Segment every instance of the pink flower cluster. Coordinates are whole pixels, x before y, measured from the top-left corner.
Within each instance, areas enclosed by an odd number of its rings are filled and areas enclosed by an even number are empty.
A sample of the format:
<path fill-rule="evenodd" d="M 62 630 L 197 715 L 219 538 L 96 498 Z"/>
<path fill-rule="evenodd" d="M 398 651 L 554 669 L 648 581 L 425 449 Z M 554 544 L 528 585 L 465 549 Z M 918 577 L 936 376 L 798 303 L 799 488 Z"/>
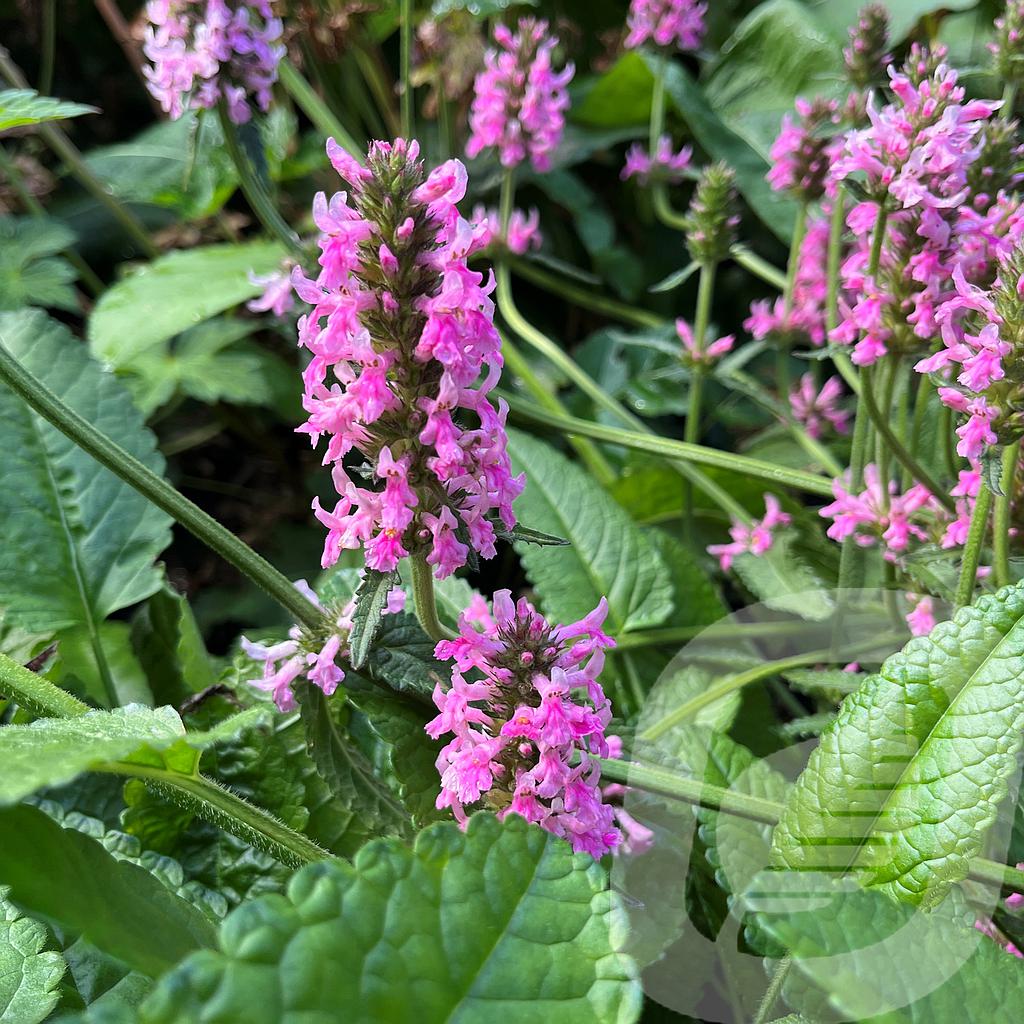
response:
<path fill-rule="evenodd" d="M 651 42 L 661 47 L 674 47 L 685 52 L 695 51 L 700 47 L 705 31 L 704 19 L 707 13 L 707 3 L 702 0 L 631 0 L 627 20 L 628 34 L 624 42 L 625 47 L 632 49 Z"/>
<path fill-rule="evenodd" d="M 829 427 L 842 435 L 848 431 L 849 413 L 837 405 L 842 393 L 842 386 L 839 378 L 835 376 L 828 379 L 818 391 L 812 374 L 808 373 L 802 376 L 797 386 L 789 395 L 790 408 L 794 418 L 803 425 L 812 438 L 820 439 Z"/>
<path fill-rule="evenodd" d="M 309 630 L 295 625 L 289 632 L 289 639 L 270 646 L 253 642 L 242 636 L 241 649 L 251 658 L 264 664 L 263 678 L 250 682 L 255 688 L 270 693 L 278 709 L 284 713 L 297 707 L 293 686 L 301 677 L 330 697 L 346 676 L 338 661 L 348 655 L 348 638 L 355 609 L 354 599 L 338 609 L 325 609 L 304 579 L 294 585 L 306 598 L 324 613 L 327 631 L 315 635 Z M 400 587 L 389 592 L 385 614 L 396 614 L 404 609 L 405 593 Z"/>
<path fill-rule="evenodd" d="M 501 373 L 500 340 L 493 324 L 492 280 L 469 268 L 466 259 L 481 248 L 485 232 L 462 219 L 456 207 L 467 187 L 466 169 L 455 159 L 426 174 L 415 142 L 373 143 L 364 166 L 329 139 L 328 156 L 352 191 L 314 199 L 314 218 L 320 231 L 320 273 L 314 282 L 296 268 L 292 279 L 300 298 L 315 308 L 299 320 L 299 342 L 313 355 L 304 374 L 306 422 L 299 430 L 309 434 L 314 445 L 327 436 L 326 458 L 340 499 L 331 511 L 312 503 L 317 517 L 329 530 L 322 565 L 334 565 L 342 550 L 364 547 L 367 566 L 386 573 L 410 554 L 424 555 L 439 579 L 451 574 L 476 552 L 487 559 L 495 554 L 495 514 L 506 530 L 515 525 L 512 503 L 524 486 L 524 477 L 512 477 L 506 445 L 504 402 L 495 409 L 488 398 Z M 352 479 L 343 460 L 356 448 L 370 464 L 371 487 Z M 455 421 L 459 409 L 474 417 L 479 426 L 468 430 Z"/>
<path fill-rule="evenodd" d="M 912 636 L 921 636 L 928 635 L 936 625 L 934 598 L 926 595 L 906 594 L 908 601 L 913 601 L 914 606 L 905 618 Z"/>
<path fill-rule="evenodd" d="M 627 150 L 625 163 L 620 175 L 622 181 L 636 176 L 641 184 L 646 184 L 652 180 L 673 184 L 681 182 L 692 160 L 692 147 L 684 146 L 673 153 L 671 136 L 663 135 L 659 140 L 654 155 L 649 154 L 647 149 L 638 143 L 633 145 Z"/>
<path fill-rule="evenodd" d="M 723 336 L 715 340 L 702 350 L 699 347 L 691 326 L 685 319 L 680 318 L 675 321 L 677 333 L 683 345 L 684 351 L 682 358 L 685 364 L 691 366 L 700 365 L 709 366 L 731 350 L 735 341 L 734 335 Z"/>
<path fill-rule="evenodd" d="M 461 824 L 466 821 L 466 808 L 480 803 L 504 815 L 517 814 L 570 842 L 575 850 L 600 857 L 620 844 L 613 808 L 603 802 L 597 757 L 608 757 L 611 751 L 604 733 L 613 713 L 598 680 L 604 661 L 604 650 L 615 644 L 601 629 L 608 610 L 604 598 L 593 612 L 570 626 L 553 626 L 524 599 L 514 602 L 508 590 L 496 592 L 491 613 L 482 598 L 476 598 L 460 618 L 458 638 L 437 644 L 436 657 L 455 662 L 448 688 L 437 685 L 432 696 L 440 714 L 425 726 L 430 737 L 452 736 L 436 760 L 442 783 L 437 807 L 450 807 Z"/>
<path fill-rule="evenodd" d="M 796 110 L 798 117 L 796 121 L 788 114 L 784 116 L 781 130 L 770 151 L 772 166 L 767 175 L 767 179 L 773 190 L 790 192 L 804 202 L 817 200 L 824 192 L 831 162 L 843 142 L 825 133 L 826 127 L 838 125 L 840 120 L 839 104 L 835 101 L 796 99 Z"/>
<path fill-rule="evenodd" d="M 481 204 L 473 208 L 472 221 L 481 231 L 481 239 L 482 245 L 489 248 L 497 245 L 503 245 L 513 254 L 522 255 L 532 249 L 540 249 L 543 241 L 539 226 L 539 211 L 532 207 L 528 214 L 520 209 L 514 209 L 509 218 L 507 233 L 502 237 L 500 212 L 495 208 L 487 208 Z"/>
<path fill-rule="evenodd" d="M 575 71 L 571 62 L 558 72 L 553 69 L 553 53 L 559 44 L 557 37 L 549 35 L 547 21 L 525 18 L 520 20 L 517 33 L 499 23 L 493 34 L 499 48 L 488 49 L 485 58 L 485 68 L 476 78 L 470 116 L 471 133 L 466 150 L 468 157 L 475 157 L 485 149 L 496 148 L 503 167 L 515 167 L 529 157 L 535 169 L 542 171 L 550 169 L 551 155 L 560 143 L 564 129 L 564 115 L 570 104 L 567 86 Z"/>
<path fill-rule="evenodd" d="M 734 518 L 730 529 L 731 543 L 721 545 L 710 545 L 707 549 L 708 553 L 718 558 L 722 572 L 729 571 L 736 556 L 748 553 L 757 556 L 762 555 L 772 547 L 774 539 L 773 530 L 790 525 L 792 520 L 790 515 L 782 511 L 778 499 L 770 494 L 764 494 L 766 513 L 762 520 L 754 520 L 748 523 Z"/>
<path fill-rule="evenodd" d="M 262 111 L 268 110 L 279 63 L 284 55 L 281 21 L 273 16 L 269 0 L 148 0 L 145 10 L 148 23 L 143 49 L 150 64 L 144 70 L 150 91 L 172 118 L 179 118 L 186 110 L 212 108 L 223 99 L 231 120 L 240 125 L 250 120 L 253 100 Z"/>
<path fill-rule="evenodd" d="M 800 249 L 789 307 L 781 296 L 773 302 L 766 300 L 758 300 L 752 303 L 750 313 L 743 326 L 758 340 L 771 336 L 787 341 L 792 345 L 805 340 L 816 346 L 822 346 L 826 339 L 826 306 L 828 294 L 827 261 L 829 226 L 827 219 L 817 218 L 809 223 Z"/>

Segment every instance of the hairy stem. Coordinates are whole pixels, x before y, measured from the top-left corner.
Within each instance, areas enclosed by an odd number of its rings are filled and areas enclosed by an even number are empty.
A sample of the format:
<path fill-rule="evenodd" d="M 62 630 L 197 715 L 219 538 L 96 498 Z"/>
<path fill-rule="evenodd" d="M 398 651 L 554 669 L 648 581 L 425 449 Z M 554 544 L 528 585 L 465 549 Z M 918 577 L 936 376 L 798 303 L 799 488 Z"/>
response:
<path fill-rule="evenodd" d="M 1009 537 L 1011 525 L 1011 512 L 1015 489 L 1017 468 L 1020 456 L 1021 442 L 1017 441 L 1003 449 L 1000 485 L 1003 492 L 995 502 L 993 531 L 994 563 L 994 579 L 997 587 L 1006 586 L 1010 581 L 1009 556 Z"/>
<path fill-rule="evenodd" d="M 454 634 L 440 622 L 437 609 L 431 568 L 421 556 L 414 556 L 410 560 L 415 613 L 423 630 L 434 642 L 453 638 Z"/>
<path fill-rule="evenodd" d="M 842 191 L 835 198 L 830 220 L 830 227 L 827 254 L 827 289 L 826 320 L 827 329 L 830 334 L 838 324 L 838 305 L 840 269 L 843 237 L 845 226 L 845 203 Z"/>
<path fill-rule="evenodd" d="M 686 443 L 695 444 L 700 439 L 701 406 L 705 368 L 701 361 L 705 349 L 717 268 L 714 263 L 702 264 L 700 270 L 694 328 L 694 362 L 691 369 L 687 412 L 683 438 Z M 684 488 L 684 505 L 686 516 L 686 541 L 692 544 L 694 528 L 693 483 L 687 479 Z"/>
<path fill-rule="evenodd" d="M 407 140 L 413 139 L 414 131 L 413 87 L 411 79 L 411 57 L 413 30 L 412 13 L 413 4 L 411 0 L 400 0 L 400 54 L 401 124 L 403 137 Z"/>
<path fill-rule="evenodd" d="M 966 543 L 964 548 L 960 573 L 955 595 L 955 603 L 957 607 L 963 607 L 971 602 L 977 579 L 977 572 L 986 531 L 993 494 L 983 482 L 980 487 L 972 514 Z"/>
<path fill-rule="evenodd" d="M 41 717 L 66 718 L 77 717 L 91 710 L 88 706 L 41 676 L 0 653 L 0 695 L 11 699 L 34 715 Z"/>
<path fill-rule="evenodd" d="M 300 623 L 315 628 L 321 624 L 322 613 L 298 591 L 285 576 L 222 525 L 180 493 L 163 479 L 66 405 L 40 381 L 21 366 L 0 341 L 0 381 L 7 385 L 41 416 L 99 462 L 168 514 L 277 601 Z"/>

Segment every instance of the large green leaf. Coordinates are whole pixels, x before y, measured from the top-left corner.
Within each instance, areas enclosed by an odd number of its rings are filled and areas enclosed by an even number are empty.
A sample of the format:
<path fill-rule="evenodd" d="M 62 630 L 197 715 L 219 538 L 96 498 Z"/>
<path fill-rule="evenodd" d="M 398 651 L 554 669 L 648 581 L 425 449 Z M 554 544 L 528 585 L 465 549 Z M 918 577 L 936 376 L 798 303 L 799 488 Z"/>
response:
<path fill-rule="evenodd" d="M 152 977 L 166 970 L 195 949 L 212 945 L 216 932 L 207 916 L 170 890 L 150 872 L 128 861 L 117 859 L 95 839 L 73 828 L 65 828 L 36 808 L 25 805 L 0 810 L 0 831 L 5 839 L 0 844 L 0 883 L 10 886 L 12 899 L 35 914 L 85 936 L 97 947 Z"/>
<path fill-rule="evenodd" d="M 762 554 L 743 553 L 735 559 L 733 567 L 747 589 L 769 608 L 793 613 L 807 619 L 820 621 L 828 618 L 834 613 L 834 603 L 827 593 L 824 584 L 795 547 L 793 534 L 783 534 L 773 539 L 772 546 Z M 809 593 L 815 595 L 813 599 L 808 598 Z"/>
<path fill-rule="evenodd" d="M 964 11 L 978 6 L 978 0 L 899 0 L 899 2 L 884 4 L 889 15 L 891 41 L 898 42 L 904 40 L 911 29 L 926 15 L 939 11 Z M 845 44 L 848 39 L 848 29 L 856 25 L 859 12 L 864 5 L 863 0 L 808 0 L 807 7 L 811 8 L 818 22 Z M 995 16 L 990 14 L 989 19 Z"/>
<path fill-rule="evenodd" d="M 1024 586 L 1017 585 L 980 599 L 885 661 L 879 673 L 843 701 L 836 722 L 826 730 L 796 785 L 773 837 L 775 863 L 804 871 L 855 872 L 862 883 L 914 903 L 933 899 L 953 881 L 966 877 L 972 857 L 979 855 L 1016 767 L 1024 726 Z"/>
<path fill-rule="evenodd" d="M 627 1024 L 639 1014 L 640 994 L 631 961 L 618 953 L 617 906 L 599 866 L 587 858 L 573 855 L 567 845 L 515 816 L 502 825 L 487 813 L 475 816 L 464 834 L 452 823 L 437 824 L 420 834 L 412 851 L 393 840 L 375 840 L 357 855 L 353 866 L 322 863 L 303 868 L 290 883 L 287 898 L 262 898 L 235 911 L 222 926 L 220 952 L 196 954 L 163 980 L 143 1008 L 141 1021 L 150 1024 L 220 1019 L 261 1024 L 295 1024 L 312 1019 L 427 1024 L 456 1020 L 470 1024 L 498 1019 L 510 1024 L 556 1019 L 567 1024 Z"/>
<path fill-rule="evenodd" d="M 53 663 L 47 670 L 46 677 L 67 690 L 78 693 L 86 699 L 100 705 L 105 702 L 104 673 L 112 680 L 118 706 L 136 703 L 153 705 L 153 695 L 142 667 L 135 655 L 130 642 L 130 626 L 122 621 L 107 621 L 99 624 L 93 632 L 84 626 L 61 631 L 57 636 L 57 655 Z M 97 659 L 97 646 L 93 641 L 97 635 L 104 663 L 102 669 Z"/>
<path fill-rule="evenodd" d="M 35 414 L 12 392 L 0 387 L 0 434 L 5 438 L 0 463 L 4 484 L 0 491 L 0 520 L 4 525 L 4 542 L 0 556 L 0 601 L 6 621 L 33 633 L 83 626 L 98 638 L 98 624 L 111 613 L 144 599 L 161 585 L 153 560 L 170 540 L 170 518 Z M 85 348 L 64 327 L 37 311 L 0 315 L 0 340 L 12 355 L 70 406 L 158 474 L 165 467 L 154 440 L 121 385 L 91 360 Z"/>
<path fill-rule="evenodd" d="M 0 886 L 0 1024 L 38 1024 L 46 1019 L 58 1000 L 57 986 L 65 971 L 66 965 L 60 953 L 44 948 L 48 940 L 46 927 L 30 918 L 25 918 L 9 900 L 7 890 Z"/>
<path fill-rule="evenodd" d="M 527 573 L 541 597 L 545 613 L 554 620 L 567 624 L 588 614 L 605 595 L 610 609 L 605 629 L 613 634 L 662 624 L 672 610 L 671 587 L 665 565 L 655 546 L 628 516 L 584 471 L 544 443 L 517 431 L 510 431 L 509 446 L 516 472 L 527 471 L 527 487 L 516 503 L 517 516 L 528 526 L 568 539 L 572 546 L 547 548 L 517 545 Z"/>
<path fill-rule="evenodd" d="M 244 711 L 207 731 L 186 733 L 180 718 L 173 708 L 165 707 L 154 709 L 133 705 L 108 711 L 94 711 L 71 719 L 41 719 L 26 725 L 9 725 L 0 730 L 0 805 L 12 804 L 45 787 L 63 785 L 88 769 L 113 762 L 154 766 L 192 775 L 198 766 L 199 751 L 258 723 L 266 714 L 261 708 Z"/>
<path fill-rule="evenodd" d="M 73 244 L 76 235 L 65 226 L 47 218 L 26 218 L 0 217 L 0 309 L 12 310 L 31 305 L 77 311 L 79 306 L 72 284 L 76 278 L 76 272 L 68 261 L 56 255 Z"/>
<path fill-rule="evenodd" d="M 90 317 L 88 331 L 90 346 L 96 356 L 116 369 L 127 366 L 141 354 L 189 328 L 258 294 L 261 289 L 249 280 L 248 273 L 264 274 L 277 268 L 284 254 L 283 246 L 274 242 L 255 242 L 242 245 L 216 245 L 169 253 L 130 274 L 105 292 Z"/>
<path fill-rule="evenodd" d="M 0 91 L 0 131 L 98 112 L 97 108 L 87 105 L 39 95 L 34 89 L 8 89 Z"/>

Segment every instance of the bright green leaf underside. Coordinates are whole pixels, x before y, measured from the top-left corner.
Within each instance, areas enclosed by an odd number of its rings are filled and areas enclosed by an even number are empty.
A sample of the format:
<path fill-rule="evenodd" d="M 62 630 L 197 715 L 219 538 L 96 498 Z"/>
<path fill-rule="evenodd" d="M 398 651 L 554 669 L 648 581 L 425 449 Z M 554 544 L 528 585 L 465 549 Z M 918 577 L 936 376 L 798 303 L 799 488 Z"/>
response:
<path fill-rule="evenodd" d="M 97 113 L 98 109 L 91 106 L 39 95 L 35 90 L 27 89 L 0 90 L 0 131 L 68 118 L 90 113 Z"/>

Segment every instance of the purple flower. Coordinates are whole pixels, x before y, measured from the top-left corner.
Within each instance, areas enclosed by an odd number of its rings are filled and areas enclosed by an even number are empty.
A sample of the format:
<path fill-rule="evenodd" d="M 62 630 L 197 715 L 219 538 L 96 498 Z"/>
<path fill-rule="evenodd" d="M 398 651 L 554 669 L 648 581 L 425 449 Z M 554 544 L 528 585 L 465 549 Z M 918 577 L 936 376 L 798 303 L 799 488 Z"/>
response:
<path fill-rule="evenodd" d="M 671 137 L 663 134 L 659 140 L 655 153 L 652 157 L 641 144 L 634 144 L 627 150 L 625 163 L 620 175 L 622 181 L 636 176 L 641 184 L 646 185 L 652 180 L 673 184 L 681 182 L 692 160 L 692 147 L 685 146 L 673 153 Z"/>
<path fill-rule="evenodd" d="M 436 685 L 433 698 L 439 713 L 425 728 L 430 737 L 452 736 L 436 760 L 442 787 L 436 806 L 451 808 L 457 820 L 465 824 L 467 805 L 481 803 L 497 810 L 500 817 L 515 813 L 572 843 L 574 849 L 598 858 L 618 846 L 622 837 L 615 825 L 616 811 L 601 798 L 599 757 L 608 757 L 611 751 L 605 733 L 612 711 L 598 680 L 604 661 L 603 651 L 615 644 L 600 630 L 608 608 L 604 599 L 591 615 L 568 627 L 553 627 L 524 598 L 514 603 L 508 590 L 495 593 L 492 612 L 478 597 L 460 618 L 458 638 L 438 643 L 435 657 L 456 662 L 448 689 Z M 469 683 L 463 674 L 472 670 L 481 678 Z"/>
<path fill-rule="evenodd" d="M 550 170 L 551 155 L 560 143 L 564 128 L 564 114 L 570 103 L 567 86 L 575 71 L 571 62 L 558 72 L 553 69 L 553 53 L 560 41 L 553 35 L 548 35 L 548 22 L 525 18 L 519 21 L 517 33 L 500 23 L 493 32 L 498 47 L 487 50 L 484 71 L 477 75 L 470 117 L 471 134 L 465 152 L 473 158 L 486 149 L 496 148 L 503 167 L 514 167 L 529 158 L 536 170 Z"/>
<path fill-rule="evenodd" d="M 846 410 L 838 407 L 837 403 L 842 394 L 842 386 L 839 378 L 834 376 L 828 379 L 818 391 L 812 374 L 808 373 L 802 376 L 797 386 L 789 395 L 790 407 L 794 418 L 805 427 L 811 438 L 820 439 L 829 425 L 836 433 L 847 433 L 849 415 Z"/>
<path fill-rule="evenodd" d="M 736 556 L 748 553 L 758 557 L 771 549 L 774 539 L 773 532 L 776 528 L 787 526 L 791 523 L 791 515 L 782 512 L 778 498 L 770 494 L 764 494 L 766 513 L 762 519 L 746 523 L 734 518 L 730 529 L 731 543 L 722 545 L 710 545 L 707 549 L 708 553 L 718 558 L 722 572 L 729 571 Z"/>
<path fill-rule="evenodd" d="M 208 109 L 225 100 L 231 120 L 239 124 L 249 121 L 252 101 L 263 111 L 269 109 L 272 87 L 277 78 L 277 67 L 285 52 L 281 44 L 282 22 L 274 17 L 268 0 L 151 0 L 146 4 L 147 27 L 143 50 L 150 63 L 144 70 L 149 89 L 165 111 L 175 120 L 189 109 Z"/>
<path fill-rule="evenodd" d="M 772 166 L 767 175 L 767 179 L 774 190 L 791 192 L 804 203 L 818 199 L 823 195 L 831 162 L 842 142 L 825 133 L 824 129 L 830 125 L 838 125 L 840 118 L 838 102 L 818 99 L 812 103 L 799 98 L 796 102 L 797 122 L 788 114 L 783 117 L 782 129 L 770 151 Z"/>
<path fill-rule="evenodd" d="M 372 143 L 365 167 L 330 140 L 327 154 L 352 191 L 314 199 L 314 218 L 321 231 L 320 273 L 314 282 L 296 268 L 292 279 L 299 297 L 315 308 L 298 322 L 299 342 L 313 356 L 304 374 L 306 423 L 299 428 L 315 444 L 328 437 L 324 461 L 330 465 L 339 500 L 330 511 L 314 501 L 314 514 L 328 529 L 322 563 L 331 566 L 344 549 L 364 548 L 368 567 L 389 571 L 406 555 L 422 554 L 442 579 L 466 563 L 471 548 L 487 559 L 495 554 L 495 520 L 510 530 L 516 521 L 511 507 L 525 480 L 511 475 L 505 430 L 506 405 L 493 406 L 488 396 L 501 374 L 500 340 L 493 324 L 492 279 L 470 269 L 466 259 L 483 246 L 488 229 L 462 220 L 455 206 L 465 195 L 467 176 L 462 163 L 452 160 L 426 175 L 415 142 Z M 373 477 L 365 488 L 350 477 L 342 459 L 357 448 L 370 465 Z"/>
<path fill-rule="evenodd" d="M 660 47 L 673 47 L 685 52 L 695 51 L 699 48 L 705 32 L 704 20 L 708 7 L 704 0 L 631 0 L 627 21 L 628 34 L 624 42 L 625 48 L 632 49 L 651 42 Z"/>
<path fill-rule="evenodd" d="M 731 350 L 735 341 L 734 335 L 723 336 L 711 342 L 703 351 L 699 351 L 691 326 L 686 320 L 680 318 L 675 321 L 676 331 L 684 347 L 683 362 L 692 367 L 698 365 L 709 366 Z"/>
<path fill-rule="evenodd" d="M 543 240 L 539 227 L 539 211 L 532 207 L 528 214 L 519 209 L 514 209 L 510 215 L 506 237 L 502 238 L 500 212 L 495 208 L 487 208 L 482 204 L 478 204 L 472 211 L 472 222 L 485 230 L 480 239 L 485 248 L 502 244 L 515 255 L 522 255 L 532 249 L 540 249 Z"/>

